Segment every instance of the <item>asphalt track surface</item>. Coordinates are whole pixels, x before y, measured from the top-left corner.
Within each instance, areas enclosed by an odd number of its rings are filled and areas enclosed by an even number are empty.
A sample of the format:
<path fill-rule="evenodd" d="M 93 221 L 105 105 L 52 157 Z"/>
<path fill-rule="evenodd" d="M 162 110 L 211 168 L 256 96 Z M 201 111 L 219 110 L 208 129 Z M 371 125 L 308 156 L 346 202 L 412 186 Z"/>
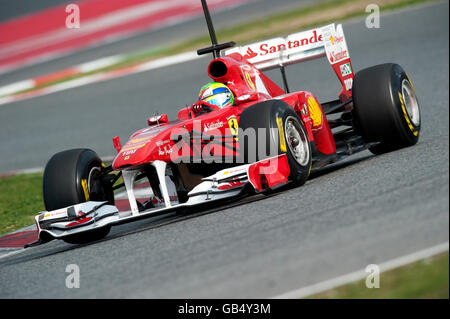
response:
<path fill-rule="evenodd" d="M 414 83 L 421 103 L 422 127 L 420 140 L 416 146 L 379 156 L 365 152 L 316 174 L 303 187 L 287 189 L 266 198 L 261 195 L 222 209 L 199 212 L 193 215 L 154 220 L 145 220 L 117 227 L 103 241 L 81 246 L 55 241 L 0 259 L 0 298 L 114 298 L 118 297 L 155 298 L 198 297 L 211 298 L 222 297 L 227 298 L 270 297 L 364 268 L 369 264 L 381 262 L 449 241 L 449 211 L 448 34 L 448 1 L 383 15 L 380 29 L 366 29 L 362 20 L 345 23 L 344 27 L 355 70 L 385 62 L 397 62 L 404 66 Z M 102 153 L 111 152 L 111 147 L 100 144 L 116 132 L 124 137 L 136 127 L 144 124 L 146 116 L 158 106 L 173 118 L 178 106 L 191 102 L 199 87 L 208 80 L 201 72 L 209 60 L 198 61 L 114 80 L 14 104 L 1 110 L 23 114 L 23 135 L 35 136 L 47 126 L 49 135 L 40 137 L 48 143 L 47 152 L 52 153 L 54 143 L 68 142 L 67 148 L 82 145 L 98 147 Z M 332 98 L 338 87 L 324 60 L 322 64 L 313 62 L 288 68 L 292 89 L 303 88 L 319 92 L 322 99 Z M 80 289 L 68 289 L 65 285 L 67 264 L 77 264 L 80 269 Z M 110 109 L 110 113 L 98 119 L 103 109 Z"/>

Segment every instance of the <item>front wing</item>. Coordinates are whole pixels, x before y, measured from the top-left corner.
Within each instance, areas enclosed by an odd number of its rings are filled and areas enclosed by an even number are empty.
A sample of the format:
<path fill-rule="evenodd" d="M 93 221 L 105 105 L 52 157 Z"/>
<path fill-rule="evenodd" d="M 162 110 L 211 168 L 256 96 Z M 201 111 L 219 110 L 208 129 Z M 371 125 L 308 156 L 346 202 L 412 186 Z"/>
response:
<path fill-rule="evenodd" d="M 65 237 L 90 231 L 104 227 L 125 223 L 144 218 L 168 213 L 183 208 L 195 206 L 238 196 L 246 192 L 250 187 L 258 192 L 279 187 L 287 183 L 290 172 L 286 155 L 284 154 L 253 163 L 222 170 L 211 176 L 202 179 L 201 183 L 188 193 L 188 201 L 184 203 L 171 202 L 165 181 L 165 176 L 160 176 L 161 186 L 165 199 L 160 206 L 140 211 L 137 207 L 133 186 L 134 179 L 136 172 L 123 172 L 126 189 L 131 210 L 120 212 L 117 207 L 106 202 L 90 201 L 52 211 L 45 211 L 38 214 L 35 219 L 39 234 L 40 241 L 45 242 L 52 239 L 61 239 Z M 165 169 L 165 165 L 161 163 L 156 163 L 157 170 Z"/>

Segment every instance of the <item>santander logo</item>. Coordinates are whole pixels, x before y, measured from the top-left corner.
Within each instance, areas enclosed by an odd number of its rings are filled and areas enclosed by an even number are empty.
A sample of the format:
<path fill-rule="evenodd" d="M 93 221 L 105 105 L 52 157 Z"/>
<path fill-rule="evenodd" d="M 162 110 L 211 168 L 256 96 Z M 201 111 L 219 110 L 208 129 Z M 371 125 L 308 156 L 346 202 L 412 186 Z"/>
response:
<path fill-rule="evenodd" d="M 348 52 L 345 50 L 341 50 L 343 51 L 336 52 L 332 51 L 331 53 L 330 51 L 330 61 L 333 63 L 338 62 L 347 58 L 348 58 Z"/>
<path fill-rule="evenodd" d="M 248 59 L 246 60 L 251 59 L 257 56 L 258 54 L 253 51 L 250 47 L 248 47 L 245 55 L 243 55 L 243 58 Z"/>
<path fill-rule="evenodd" d="M 295 37 L 287 40 L 282 43 L 277 39 L 266 41 L 261 42 L 257 44 L 257 46 L 248 47 L 243 57 L 248 60 L 254 58 L 258 56 L 263 56 L 279 52 L 283 50 L 287 50 L 304 47 L 313 44 L 322 42 L 323 38 L 322 34 L 318 35 L 316 30 L 314 30 L 306 36 L 304 32 L 298 35 L 303 37 L 296 39 Z"/>

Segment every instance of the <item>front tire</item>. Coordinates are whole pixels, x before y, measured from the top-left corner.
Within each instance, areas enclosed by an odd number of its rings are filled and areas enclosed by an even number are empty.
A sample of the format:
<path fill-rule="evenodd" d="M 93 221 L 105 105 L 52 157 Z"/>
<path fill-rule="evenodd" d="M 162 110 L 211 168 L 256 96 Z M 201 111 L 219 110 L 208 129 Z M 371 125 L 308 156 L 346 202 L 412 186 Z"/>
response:
<path fill-rule="evenodd" d="M 101 159 L 95 152 L 89 149 L 72 149 L 57 153 L 49 160 L 45 168 L 43 178 L 43 192 L 44 204 L 47 211 L 55 210 L 88 201 L 107 201 L 114 205 L 114 196 L 112 188 L 102 180 L 103 169 L 104 170 Z M 106 226 L 101 228 L 89 231 L 63 238 L 66 242 L 80 244 L 100 239 L 106 236 L 109 232 L 111 226 Z"/>
<path fill-rule="evenodd" d="M 360 132 L 365 142 L 370 143 L 378 142 L 380 143 L 369 148 L 370 151 L 376 154 L 384 153 L 413 145 L 417 143 L 419 137 L 421 122 L 419 105 L 414 88 L 408 76 L 401 66 L 397 64 L 390 63 L 374 66 L 357 72 L 354 79 L 353 92 L 355 125 Z"/>
<path fill-rule="evenodd" d="M 270 100 L 253 105 L 245 110 L 241 115 L 239 121 L 239 128 L 245 134 L 239 137 L 241 162 L 250 163 L 254 161 L 262 160 L 269 157 L 283 154 L 287 155 L 290 171 L 289 179 L 298 186 L 303 185 L 309 176 L 312 162 L 312 155 L 311 146 L 306 131 L 301 120 L 294 110 L 287 104 L 280 100 Z M 252 145 L 248 137 L 246 140 L 245 131 L 250 128 L 254 129 L 256 136 L 256 143 Z M 265 145 L 259 142 L 265 140 Z"/>

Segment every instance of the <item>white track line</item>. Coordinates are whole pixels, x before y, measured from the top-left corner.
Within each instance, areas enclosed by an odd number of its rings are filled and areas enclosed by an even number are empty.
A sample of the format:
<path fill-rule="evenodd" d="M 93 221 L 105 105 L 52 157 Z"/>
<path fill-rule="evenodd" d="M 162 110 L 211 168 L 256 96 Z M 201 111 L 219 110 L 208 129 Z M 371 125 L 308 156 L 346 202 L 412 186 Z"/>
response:
<path fill-rule="evenodd" d="M 297 299 L 306 297 L 329 290 L 333 289 L 337 287 L 363 279 L 367 277 L 368 274 L 364 269 L 327 280 L 308 286 L 304 287 L 272 297 L 271 299 Z M 442 253 L 449 250 L 449 241 L 408 255 L 397 258 L 378 264 L 381 272 L 387 271 L 399 267 Z"/>
<path fill-rule="evenodd" d="M 11 94 L 25 90 L 32 89 L 35 85 L 35 81 L 32 79 L 27 79 L 29 80 L 25 80 L 9 84 L 0 88 L 0 96 L 3 96 Z"/>

